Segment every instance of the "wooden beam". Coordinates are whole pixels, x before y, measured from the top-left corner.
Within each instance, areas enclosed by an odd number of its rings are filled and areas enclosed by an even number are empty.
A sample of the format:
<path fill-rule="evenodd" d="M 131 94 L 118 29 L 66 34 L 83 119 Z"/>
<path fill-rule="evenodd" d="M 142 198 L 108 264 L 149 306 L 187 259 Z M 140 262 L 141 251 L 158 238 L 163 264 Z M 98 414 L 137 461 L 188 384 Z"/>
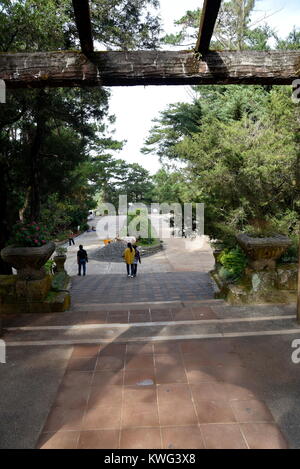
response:
<path fill-rule="evenodd" d="M 239 84 L 283 84 L 288 85 L 300 75 L 300 50 L 295 51 L 250 51 L 210 52 L 199 59 L 192 51 L 147 51 L 125 52 L 110 51 L 106 52 L 95 52 L 90 55 L 90 60 L 83 54 L 79 52 L 68 51 L 35 53 L 0 54 L 0 79 L 5 80 L 7 88 L 42 87 L 101 86 L 165 85 Z"/>
<path fill-rule="evenodd" d="M 89 0 L 72 0 L 76 24 L 79 35 L 80 42 L 82 51 L 85 55 L 88 55 L 94 51 L 93 42 L 92 31 L 90 15 Z"/>
<path fill-rule="evenodd" d="M 222 0 L 204 0 L 204 1 L 200 23 L 200 27 L 197 42 L 195 48 L 196 52 L 204 53 L 208 52 L 216 21 L 220 8 Z"/>

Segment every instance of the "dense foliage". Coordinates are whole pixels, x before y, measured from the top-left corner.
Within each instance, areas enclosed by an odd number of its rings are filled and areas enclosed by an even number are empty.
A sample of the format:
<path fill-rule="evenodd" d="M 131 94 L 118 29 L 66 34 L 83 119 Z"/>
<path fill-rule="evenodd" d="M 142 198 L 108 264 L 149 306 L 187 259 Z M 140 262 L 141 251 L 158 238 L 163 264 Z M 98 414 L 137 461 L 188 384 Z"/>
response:
<path fill-rule="evenodd" d="M 87 89 L 76 89 L 8 90 L 7 103 L 0 106 L 0 249 L 6 245 L 10 237 L 13 225 L 18 221 L 46 223 L 52 236 L 57 237 L 66 229 L 84 225 L 88 211 L 96 205 L 95 195 L 109 187 L 112 182 L 109 178 L 115 167 L 123 164 L 122 171 L 126 173 L 126 163 L 115 163 L 110 152 L 122 148 L 122 143 L 111 139 L 109 127 L 115 119 L 108 114 L 109 91 L 103 88 Z M 0 11 L 0 52 L 41 51 L 72 49 L 78 48 L 79 44 L 71 0 L 2 0 Z M 157 0 L 103 0 L 91 2 L 94 39 L 107 48 L 117 49 L 152 48 L 156 47 L 160 29 L 159 21 L 154 9 L 157 5 Z M 0 260 L 0 273 L 9 273 L 11 269 Z M 127 171 L 143 172 L 143 168 L 130 166 Z M 139 198 L 138 189 L 132 188 L 132 198 Z M 147 178 L 147 173 L 140 176 Z"/>
<path fill-rule="evenodd" d="M 234 281 L 239 279 L 242 275 L 247 264 L 247 258 L 244 252 L 238 247 L 232 249 L 225 249 L 218 257 L 218 262 L 223 266 L 220 270 L 220 276 L 228 280 Z"/>
<path fill-rule="evenodd" d="M 104 169 L 101 181 L 97 181 L 97 187 L 101 188 L 96 197 L 98 204 L 105 202 L 111 202 L 118 210 L 119 202 L 119 197 L 126 195 L 128 203 L 150 203 L 151 201 L 153 185 L 152 179 L 149 172 L 137 163 L 133 163 L 131 164 L 119 159 L 109 160 L 109 164 Z"/>
<path fill-rule="evenodd" d="M 192 103 L 174 103 L 160 113 L 142 151 L 159 155 L 165 166 L 152 178 L 139 164 L 128 164 L 113 157 L 113 152 L 122 148 L 123 143 L 113 139 L 110 129 L 115 117 L 109 115 L 109 91 L 105 89 L 32 89 L 8 91 L 7 103 L 0 106 L 0 249 L 6 245 L 12 233 L 12 226 L 19 220 L 25 223 L 37 222 L 46 224 L 52 237 L 84 225 L 88 211 L 101 202 L 110 202 L 117 205 L 119 195 L 127 194 L 129 202 L 205 202 L 205 230 L 212 238 L 221 240 L 230 250 L 235 249 L 234 234 L 238 231 L 249 231 L 257 227 L 288 234 L 295 240 L 300 208 L 300 126 L 299 107 L 291 102 L 291 88 L 275 86 L 241 86 L 210 86 L 194 87 L 195 98 Z M 2 0 L 0 11 L 0 52 L 77 49 L 79 44 L 70 0 Z M 96 0 L 91 3 L 94 37 L 103 47 L 114 49 L 157 48 L 160 30 L 159 20 L 154 10 L 159 0 Z M 284 40 L 266 25 L 251 26 L 251 16 L 256 0 L 223 1 L 212 45 L 218 49 L 300 49 L 300 32 L 295 29 Z M 163 41 L 168 44 L 195 43 L 201 10 L 187 12 L 177 23 L 181 29 L 177 35 L 167 35 Z M 0 274 L 9 273 L 9 268 L 0 260 Z M 289 254 L 295 253 L 295 242 Z"/>
<path fill-rule="evenodd" d="M 166 166 L 155 175 L 156 185 L 153 194 L 159 202 L 205 202 L 205 232 L 213 239 L 221 240 L 224 247 L 235 248 L 235 234 L 239 231 L 272 233 L 277 232 L 295 237 L 298 233 L 300 206 L 300 139 L 299 135 L 300 121 L 299 106 L 295 106 L 291 99 L 292 91 L 290 87 L 276 86 L 208 86 L 194 87 L 196 96 L 192 104 L 175 103 L 163 110 L 155 120 L 142 152 L 157 154 Z M 250 19 L 255 3 L 251 0 L 235 0 L 222 3 L 222 10 L 214 36 L 214 46 L 219 48 L 244 49 L 267 49 L 271 47 L 296 49 L 300 47 L 300 33 L 295 30 L 290 33 L 286 39 L 281 39 L 265 25 L 250 28 Z M 176 44 L 194 36 L 196 32 L 200 10 L 189 12 L 176 23 L 182 26 L 179 34 L 165 37 L 165 42 Z M 168 169 L 171 162 L 173 169 Z"/>

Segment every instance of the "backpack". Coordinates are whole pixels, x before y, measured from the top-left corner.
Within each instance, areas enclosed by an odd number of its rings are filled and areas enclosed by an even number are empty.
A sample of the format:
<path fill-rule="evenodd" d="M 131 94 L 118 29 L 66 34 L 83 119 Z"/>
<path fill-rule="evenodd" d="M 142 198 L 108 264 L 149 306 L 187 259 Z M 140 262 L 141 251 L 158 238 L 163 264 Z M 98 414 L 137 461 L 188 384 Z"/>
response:
<path fill-rule="evenodd" d="M 138 249 L 139 248 L 135 248 L 135 260 L 138 260 L 136 261 L 140 260 L 140 253 Z"/>
<path fill-rule="evenodd" d="M 79 250 L 77 256 L 78 254 L 78 258 L 81 260 L 86 260 L 87 256 L 87 254 L 85 250 Z"/>

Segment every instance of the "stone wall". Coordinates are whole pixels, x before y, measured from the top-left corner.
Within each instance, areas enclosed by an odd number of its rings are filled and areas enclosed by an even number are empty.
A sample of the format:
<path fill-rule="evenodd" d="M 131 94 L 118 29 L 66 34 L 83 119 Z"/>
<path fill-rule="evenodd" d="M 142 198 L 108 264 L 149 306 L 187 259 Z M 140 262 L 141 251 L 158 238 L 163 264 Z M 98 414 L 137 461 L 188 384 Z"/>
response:
<path fill-rule="evenodd" d="M 61 272 L 53 276 L 47 275 L 44 279 L 38 280 L 21 280 L 15 275 L 7 275 L 0 276 L 0 314 L 37 313 L 41 313 L 62 312 L 69 308 L 70 304 L 70 296 L 69 292 L 70 286 L 70 279 L 68 275 Z"/>
<path fill-rule="evenodd" d="M 218 275 L 218 269 L 211 272 L 211 276 L 218 286 L 217 297 L 226 299 L 229 303 L 234 305 L 247 304 L 272 303 L 290 303 L 296 301 L 297 293 L 298 264 L 295 263 L 291 264 L 283 264 L 279 265 L 273 270 L 268 270 L 258 271 L 247 268 L 243 277 L 238 282 L 234 283 L 227 282 Z"/>

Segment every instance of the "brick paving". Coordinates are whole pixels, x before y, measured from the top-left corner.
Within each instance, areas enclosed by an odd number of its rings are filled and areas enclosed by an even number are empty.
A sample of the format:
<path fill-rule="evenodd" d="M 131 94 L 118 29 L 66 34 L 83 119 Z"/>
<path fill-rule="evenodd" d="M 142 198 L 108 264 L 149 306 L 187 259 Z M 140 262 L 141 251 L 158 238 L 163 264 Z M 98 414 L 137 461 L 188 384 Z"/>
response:
<path fill-rule="evenodd" d="M 2 322 L 4 328 L 9 327 L 20 327 L 29 326 L 33 327 L 44 326 L 63 326 L 97 324 L 96 325 L 114 323 L 128 324 L 143 322 L 171 322 L 194 321 L 216 319 L 252 319 L 285 317 L 292 322 L 292 319 L 296 317 L 296 305 L 283 306 L 279 305 L 239 306 L 232 307 L 222 305 L 222 300 L 209 300 L 206 302 L 174 302 L 141 304 L 137 303 L 133 304 L 129 303 L 124 305 L 116 304 L 98 304 L 94 303 L 76 304 L 72 305 L 72 310 L 61 313 L 39 314 L 22 314 L 8 315 L 4 316 Z M 251 323 L 247 322 L 247 328 L 251 329 Z M 253 322 L 253 327 L 257 329 L 257 322 Z M 286 328 L 285 323 L 281 328 Z M 280 320 L 275 322 L 280 324 Z M 270 320 L 267 324 L 271 325 Z"/>
<path fill-rule="evenodd" d="M 2 393 L 7 392 L 10 409 L 4 411 L 17 413 L 22 424 L 16 429 L 23 440 L 17 447 L 98 449 L 237 449 L 300 448 L 300 399 L 299 395 L 300 369 L 291 362 L 291 342 L 297 335 L 242 337 L 243 332 L 270 329 L 297 329 L 291 318 L 276 318 L 294 313 L 295 306 L 284 307 L 277 305 L 230 307 L 220 300 L 214 300 L 213 286 L 207 273 L 213 265 L 212 254 L 205 246 L 199 250 L 196 244 L 186 243 L 186 250 L 182 250 L 184 240 L 171 240 L 168 250 L 142 264 L 137 279 L 128 279 L 122 271 L 124 265 L 89 263 L 87 277 L 72 277 L 72 310 L 64 313 L 40 315 L 18 315 L 4 319 L 4 327 L 30 326 L 28 330 L 7 330 L 4 336 L 8 344 L 9 354 L 15 357 L 9 365 L 11 377 L 4 382 Z M 18 369 L 28 368 L 33 383 L 44 383 L 44 376 L 50 368 L 51 396 L 42 388 L 42 399 L 32 399 L 32 383 L 23 379 L 20 387 L 16 386 Z M 184 334 L 205 334 L 216 331 L 237 332 L 241 337 L 181 340 Z M 4 426 L 4 447 L 12 445 L 16 422 L 7 417 Z M 70 274 L 76 274 L 76 246 L 71 249 L 67 268 Z M 98 241 L 89 233 L 77 241 L 94 250 Z M 52 338 L 62 340 L 61 347 L 47 344 Z M 250 318 L 248 323 L 233 322 L 238 318 Z M 215 324 L 232 317 L 232 324 Z M 30 347 L 30 340 L 37 340 L 41 346 Z M 168 337 L 172 339 L 164 342 L 156 334 Z M 33 420 L 36 438 L 30 434 Z M 73 345 L 79 337 L 84 345 Z M 14 340 L 23 342 L 23 346 L 13 345 Z M 142 342 L 135 342 L 148 331 Z M 178 341 L 173 339 L 171 334 L 178 335 Z M 111 343 L 99 343 L 103 338 Z M 22 405 L 25 393 L 27 405 Z M 54 326 L 72 326 L 59 329 Z M 86 340 L 95 342 L 86 346 Z M 263 317 L 271 320 L 259 321 Z"/>
<path fill-rule="evenodd" d="M 72 301 L 74 305 L 86 303 L 86 304 L 99 303 L 103 304 L 110 303 L 154 302 L 173 301 L 187 301 L 213 299 L 214 293 L 212 282 L 207 273 L 195 272 L 169 272 L 165 273 L 145 274 L 135 278 L 129 278 L 124 275 L 111 274 L 103 275 L 97 275 L 82 277 L 74 277 L 72 283 Z"/>
<path fill-rule="evenodd" d="M 195 341 L 184 341 L 138 344 L 118 344 L 83 346 L 75 346 L 51 410 L 37 444 L 37 448 L 60 448 L 161 449 L 204 449 L 230 448 L 234 449 L 287 448 L 288 444 L 270 410 L 257 390 L 251 370 L 237 352 L 234 340 Z"/>

